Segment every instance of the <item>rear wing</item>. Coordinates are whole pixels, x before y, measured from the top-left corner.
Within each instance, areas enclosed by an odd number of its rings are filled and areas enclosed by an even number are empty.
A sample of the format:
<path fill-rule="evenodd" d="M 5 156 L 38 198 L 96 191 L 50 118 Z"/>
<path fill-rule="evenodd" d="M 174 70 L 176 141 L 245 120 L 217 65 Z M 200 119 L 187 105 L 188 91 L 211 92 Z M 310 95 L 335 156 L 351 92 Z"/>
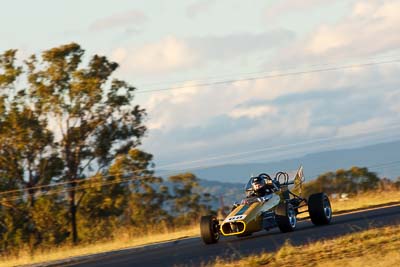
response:
<path fill-rule="evenodd" d="M 302 186 L 305 179 L 303 171 L 303 166 L 300 166 L 297 171 L 295 177 L 293 181 L 293 185 L 294 185 L 291 191 L 296 194 L 299 195 L 301 195 L 302 191 Z"/>

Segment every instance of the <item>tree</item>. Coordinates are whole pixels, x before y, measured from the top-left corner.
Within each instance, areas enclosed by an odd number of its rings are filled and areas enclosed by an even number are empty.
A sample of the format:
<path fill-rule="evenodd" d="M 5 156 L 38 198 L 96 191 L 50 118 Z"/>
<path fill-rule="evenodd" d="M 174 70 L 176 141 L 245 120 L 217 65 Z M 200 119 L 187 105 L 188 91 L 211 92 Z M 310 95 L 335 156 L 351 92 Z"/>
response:
<path fill-rule="evenodd" d="M 68 237 L 70 233 L 68 229 L 67 218 L 65 209 L 60 209 L 62 206 L 62 200 L 56 195 L 50 195 L 52 196 L 40 197 L 37 199 L 34 207 L 30 208 L 30 212 L 34 226 L 33 233 L 35 236 L 35 243 L 32 247 L 32 251 L 34 249 L 39 245 L 51 247 L 54 245 L 58 245 L 65 241 Z M 30 231 L 32 232 L 32 228 Z"/>
<path fill-rule="evenodd" d="M 0 55 L 0 128 L 0 165 L 1 185 L 2 191 L 4 191 L 18 188 L 18 180 L 13 177 L 22 177 L 22 171 L 17 164 L 15 164 L 16 159 L 13 158 L 13 153 L 7 149 L 10 148 L 9 141 L 4 139 L 13 135 L 12 130 L 8 128 L 6 122 L 9 118 L 9 111 L 12 105 L 9 103 L 13 101 L 13 96 L 10 92 L 15 91 L 14 83 L 21 72 L 21 67 L 15 66 L 15 60 L 16 50 L 9 50 Z"/>
<path fill-rule="evenodd" d="M 152 159 L 152 155 L 138 149 L 131 149 L 127 155 L 123 155 L 118 157 L 110 169 L 110 176 L 116 179 L 129 179 L 128 188 L 128 205 L 125 211 L 125 215 L 126 223 L 132 224 L 137 227 L 143 228 L 147 225 L 153 225 L 169 218 L 169 216 L 163 208 L 164 203 L 168 198 L 168 191 L 166 187 L 162 185 L 162 178 L 154 176 Z"/>
<path fill-rule="evenodd" d="M 350 191 L 353 192 L 358 192 L 363 191 L 374 190 L 378 188 L 380 181 L 380 180 L 376 173 L 372 172 L 369 171 L 368 168 L 364 167 L 363 168 L 357 167 L 352 167 L 347 173 L 350 180 L 353 186 L 353 190 Z"/>
<path fill-rule="evenodd" d="M 72 240 L 75 244 L 78 240 L 78 234 L 76 214 L 84 194 L 78 195 L 76 190 L 80 182 L 88 177 L 106 173 L 113 161 L 118 155 L 122 155 L 138 145 L 146 130 L 142 122 L 146 112 L 138 106 L 133 104 L 134 92 L 135 88 L 121 80 L 112 79 L 112 75 L 118 67 L 117 63 L 111 62 L 104 56 L 94 55 L 84 64 L 84 51 L 76 42 L 44 51 L 40 56 L 33 55 L 26 60 L 24 67 L 15 67 L 15 50 L 6 51 L 0 59 L 0 86 L 3 91 L 0 100 L 1 114 L 23 118 L 28 114 L 32 114 L 30 125 L 31 133 L 23 133 L 18 137 L 28 145 L 30 136 L 36 132 L 42 142 L 34 145 L 38 147 L 26 147 L 28 152 L 36 157 L 30 161 L 35 163 L 36 167 L 32 169 L 32 177 L 37 177 L 32 181 L 40 181 L 49 180 L 66 182 L 68 187 L 69 217 L 71 226 Z M 29 168 L 29 164 L 21 165 L 13 170 L 19 173 L 21 178 L 26 180 L 26 172 Z M 15 96 L 16 109 L 6 107 L 10 99 L 6 96 Z M 13 85 L 18 76 L 22 81 L 25 77 L 25 85 L 18 89 Z M 0 151 L 4 164 L 11 163 L 13 159 L 6 157 L 7 150 Z M 18 157 L 24 157 L 22 148 L 18 147 L 15 152 Z M 39 173 L 38 169 L 51 169 L 51 173 Z M 30 162 L 29 154 L 25 154 L 25 162 Z M 11 117 L 7 118 L 2 117 L 2 122 L 7 123 Z M 39 155 L 45 155 L 46 159 L 35 158 Z M 50 161 L 54 162 L 51 167 L 47 165 Z"/>
<path fill-rule="evenodd" d="M 1 103 L 3 104 L 7 95 L 4 94 L 4 91 L 8 88 L 12 87 L 13 84 L 17 78 L 22 72 L 22 67 L 18 66 L 17 67 L 15 63 L 16 61 L 16 54 L 17 50 L 8 50 L 1 54 L 0 57 L 0 65 L 1 69 L 0 76 L 0 88 L 2 89 L 1 98 Z"/>
<path fill-rule="evenodd" d="M 126 208 L 128 199 L 128 190 L 126 184 L 119 179 L 111 175 L 96 175 L 98 176 L 91 177 L 89 181 L 85 182 L 85 187 L 90 187 L 84 191 L 86 195 L 82 199 L 78 213 L 80 219 L 79 224 L 80 230 L 85 240 L 90 241 L 94 241 L 106 237 L 112 236 L 112 233 L 116 226 L 121 225 L 120 218 Z"/>
<path fill-rule="evenodd" d="M 324 192 L 329 194 L 336 193 L 351 193 L 355 194 L 359 192 L 377 189 L 380 183 L 380 180 L 376 173 L 370 172 L 367 168 L 353 167 L 348 170 L 339 169 L 335 172 L 328 172 L 320 175 L 313 181 L 306 183 L 304 189 L 305 195 L 309 195 L 313 193 Z"/>
<path fill-rule="evenodd" d="M 184 173 L 168 177 L 168 180 L 173 183 L 172 206 L 172 211 L 176 218 L 175 219 L 177 225 L 186 225 L 194 222 L 207 207 L 207 205 L 201 204 L 201 195 L 194 191 L 199 187 L 198 182 L 198 178 L 194 174 L 190 173 Z M 209 195 L 206 195 L 206 201 Z"/>
<path fill-rule="evenodd" d="M 9 180 L 13 180 L 14 184 L 27 188 L 30 196 L 30 205 L 33 206 L 34 202 L 33 196 L 34 192 L 33 187 L 40 185 L 46 184 L 50 181 L 51 177 L 56 176 L 62 167 L 62 163 L 52 150 L 53 135 L 47 128 L 47 121 L 39 119 L 40 114 L 37 114 L 31 107 L 29 101 L 26 97 L 26 93 L 25 89 L 17 89 L 15 86 L 16 79 L 24 72 L 21 66 L 15 66 L 16 56 L 16 50 L 9 50 L 0 56 L 0 90 L 1 88 L 0 107 L 0 168 L 4 177 Z"/>
<path fill-rule="evenodd" d="M 48 185 L 51 181 L 51 179 L 60 175 L 63 167 L 63 163 L 54 150 L 53 135 L 50 131 L 46 129 L 46 121 L 40 121 L 35 113 L 28 107 L 18 103 L 14 100 L 11 107 L 7 107 L 8 111 L 3 114 L 3 119 L 0 123 L 0 168 L 3 174 L 3 178 L 11 180 L 15 183 L 14 188 L 19 187 L 25 188 L 29 196 L 30 207 L 34 207 L 34 195 L 38 186 Z"/>

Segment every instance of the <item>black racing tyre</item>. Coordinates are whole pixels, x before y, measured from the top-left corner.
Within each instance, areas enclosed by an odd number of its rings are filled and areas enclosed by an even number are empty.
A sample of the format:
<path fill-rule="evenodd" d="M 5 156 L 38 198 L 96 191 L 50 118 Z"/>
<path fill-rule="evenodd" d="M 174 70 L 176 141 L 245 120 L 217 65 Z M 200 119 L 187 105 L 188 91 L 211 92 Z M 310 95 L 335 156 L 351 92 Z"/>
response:
<path fill-rule="evenodd" d="M 325 225 L 330 223 L 332 216 L 332 211 L 330 203 L 328 196 L 324 193 L 316 193 L 318 194 L 313 194 L 309 197 L 308 202 L 308 209 L 311 220 L 314 225 Z"/>
<path fill-rule="evenodd" d="M 291 232 L 295 230 L 296 225 L 297 221 L 296 217 L 296 213 L 293 207 L 290 203 L 284 202 L 286 203 L 281 203 L 278 207 L 278 211 L 276 215 L 275 216 L 276 222 L 281 232 L 285 233 L 286 232 Z"/>
<path fill-rule="evenodd" d="M 204 243 L 207 244 L 213 244 L 218 242 L 220 236 L 219 231 L 219 225 L 218 221 L 216 217 L 211 215 L 207 215 L 209 216 L 202 216 L 200 222 L 200 229 L 201 237 Z"/>

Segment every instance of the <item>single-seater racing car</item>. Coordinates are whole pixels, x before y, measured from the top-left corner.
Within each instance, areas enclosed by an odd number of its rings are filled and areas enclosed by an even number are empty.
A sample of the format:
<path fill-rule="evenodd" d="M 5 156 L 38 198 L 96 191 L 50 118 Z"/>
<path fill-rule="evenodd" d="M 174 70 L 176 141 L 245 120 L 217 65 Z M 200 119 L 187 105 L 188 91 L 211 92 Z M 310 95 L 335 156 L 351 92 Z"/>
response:
<path fill-rule="evenodd" d="M 268 230 L 274 227 L 279 227 L 281 232 L 290 232 L 295 230 L 297 221 L 297 215 L 301 213 L 308 212 L 311 220 L 314 225 L 324 225 L 330 223 L 332 216 L 332 210 L 328 196 L 324 193 L 318 193 L 310 195 L 307 200 L 301 196 L 301 189 L 304 181 L 303 168 L 302 165 L 298 170 L 293 181 L 289 181 L 289 175 L 285 172 L 278 172 L 273 179 L 267 173 L 262 173 L 255 177 L 251 177 L 245 187 L 246 197 L 239 203 L 235 203 L 230 213 L 226 218 L 219 220 L 214 215 L 202 216 L 200 222 L 200 226 L 201 238 L 205 244 L 210 244 L 217 243 L 221 235 L 226 236 L 234 236 L 243 237 L 264 229 Z"/>

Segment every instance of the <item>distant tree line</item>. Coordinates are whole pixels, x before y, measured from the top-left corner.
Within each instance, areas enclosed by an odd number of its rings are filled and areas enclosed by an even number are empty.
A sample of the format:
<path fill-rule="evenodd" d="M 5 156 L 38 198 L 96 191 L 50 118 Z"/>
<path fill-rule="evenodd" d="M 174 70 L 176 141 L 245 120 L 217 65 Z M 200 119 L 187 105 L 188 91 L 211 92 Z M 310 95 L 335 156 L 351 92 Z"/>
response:
<path fill-rule="evenodd" d="M 0 55 L 0 254 L 27 246 L 33 251 L 38 248 L 50 247 L 68 242 L 93 242 L 100 239 L 112 238 L 116 228 L 125 227 L 145 231 L 149 228 L 189 225 L 197 220 L 201 213 L 209 212 L 210 195 L 197 193 L 198 181 L 194 174 L 186 173 L 168 177 L 169 186 L 165 185 L 163 179 L 154 175 L 152 155 L 138 149 L 146 130 L 143 121 L 146 114 L 144 109 L 134 103 L 134 87 L 123 81 L 111 77 L 119 65 L 103 56 L 95 55 L 91 57 L 85 56 L 85 51 L 75 42 L 50 49 L 21 61 L 16 60 L 17 50 L 9 50 Z"/>
<path fill-rule="evenodd" d="M 377 174 L 368 170 L 366 167 L 357 167 L 355 166 L 347 170 L 343 169 L 339 169 L 333 172 L 327 172 L 320 175 L 315 179 L 304 184 L 303 189 L 303 194 L 307 196 L 313 193 L 324 192 L 331 195 L 336 194 L 345 193 L 350 195 L 354 195 L 363 192 L 376 190 L 395 189 L 400 189 L 400 176 L 395 181 L 385 178 L 379 178 Z"/>

